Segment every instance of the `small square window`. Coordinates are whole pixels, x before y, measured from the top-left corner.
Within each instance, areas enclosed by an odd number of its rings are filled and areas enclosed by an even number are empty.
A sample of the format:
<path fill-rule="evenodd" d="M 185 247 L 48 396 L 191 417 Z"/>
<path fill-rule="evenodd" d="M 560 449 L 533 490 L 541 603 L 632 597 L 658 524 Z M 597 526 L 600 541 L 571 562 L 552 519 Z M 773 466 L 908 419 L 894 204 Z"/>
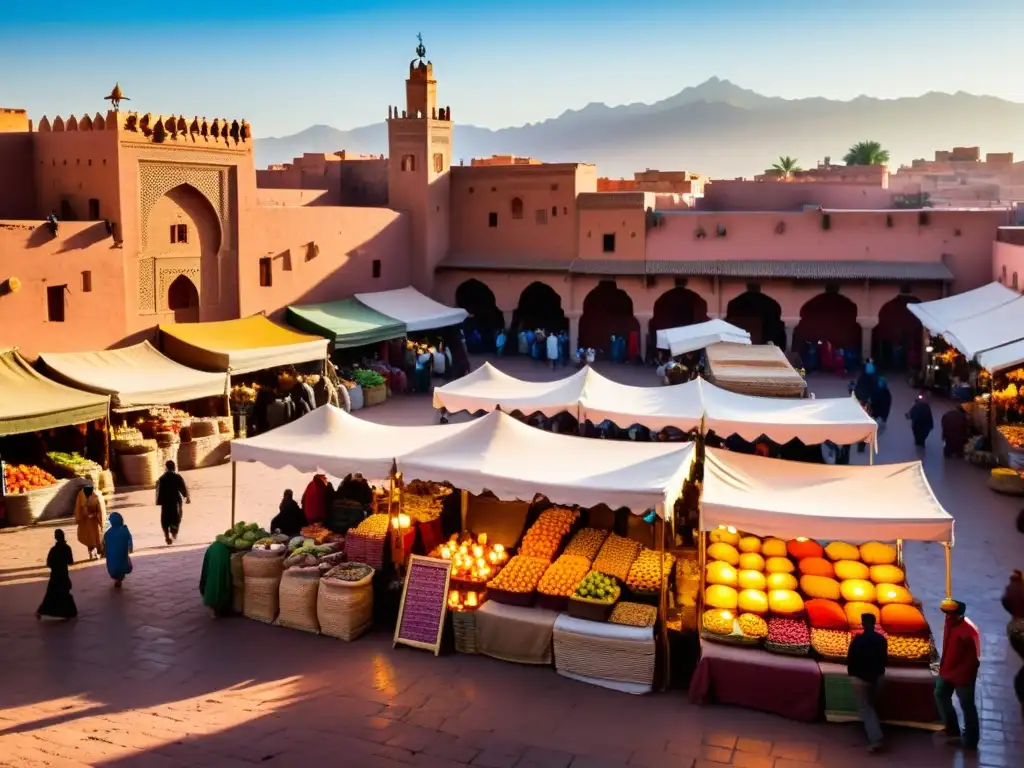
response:
<path fill-rule="evenodd" d="M 603 235 L 603 253 L 614 253 L 616 249 L 616 235 L 613 233 Z"/>
<path fill-rule="evenodd" d="M 172 224 L 170 227 L 170 244 L 185 244 L 188 240 L 188 228 L 186 224 Z"/>
<path fill-rule="evenodd" d="M 550 190 L 553 191 L 558 191 L 559 187 L 558 183 L 552 183 L 550 186 Z"/>
<path fill-rule="evenodd" d="M 381 278 L 382 265 L 381 260 L 377 259 L 372 261 L 372 277 L 376 279 Z"/>
<path fill-rule="evenodd" d="M 259 261 L 259 278 L 261 287 L 271 287 L 273 271 L 272 266 L 272 259 L 269 257 L 262 257 Z"/>
<path fill-rule="evenodd" d="M 82 272 L 82 292 L 87 293 L 92 291 L 92 276 L 91 271 L 86 270 Z"/>
<path fill-rule="evenodd" d="M 556 206 L 552 206 L 551 209 L 551 216 L 553 217 L 557 217 L 558 215 L 558 207 Z"/>
<path fill-rule="evenodd" d="M 66 285 L 47 286 L 47 305 L 48 321 L 53 322 L 65 322 L 65 297 Z"/>
<path fill-rule="evenodd" d="M 491 228 L 496 228 L 498 225 L 498 212 L 489 212 L 488 217 L 488 226 Z"/>
<path fill-rule="evenodd" d="M 535 223 L 539 225 L 546 225 L 548 221 L 547 213 L 547 209 L 537 209 L 535 212 Z"/>

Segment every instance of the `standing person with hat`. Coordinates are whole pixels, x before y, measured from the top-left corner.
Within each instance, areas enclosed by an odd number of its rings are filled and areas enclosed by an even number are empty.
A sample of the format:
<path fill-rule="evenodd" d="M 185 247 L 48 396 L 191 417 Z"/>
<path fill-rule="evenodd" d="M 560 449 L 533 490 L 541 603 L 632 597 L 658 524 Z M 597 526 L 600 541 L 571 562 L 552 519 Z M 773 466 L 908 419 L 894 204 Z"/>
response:
<path fill-rule="evenodd" d="M 156 503 L 161 507 L 161 525 L 165 538 L 165 542 L 168 546 L 177 538 L 182 517 L 182 501 L 190 504 L 190 496 L 184 480 L 176 471 L 176 467 L 174 461 L 166 461 L 166 470 L 156 483 Z"/>
<path fill-rule="evenodd" d="M 954 600 L 944 600 L 941 607 L 946 616 L 944 627 L 941 661 L 935 689 L 935 698 L 948 740 L 952 743 L 960 743 L 966 749 L 977 750 L 980 735 L 980 726 L 975 697 L 976 682 L 980 666 L 981 647 L 980 634 L 973 622 L 966 618 L 966 603 Z M 952 700 L 955 692 L 963 713 L 964 720 L 962 732 Z"/>

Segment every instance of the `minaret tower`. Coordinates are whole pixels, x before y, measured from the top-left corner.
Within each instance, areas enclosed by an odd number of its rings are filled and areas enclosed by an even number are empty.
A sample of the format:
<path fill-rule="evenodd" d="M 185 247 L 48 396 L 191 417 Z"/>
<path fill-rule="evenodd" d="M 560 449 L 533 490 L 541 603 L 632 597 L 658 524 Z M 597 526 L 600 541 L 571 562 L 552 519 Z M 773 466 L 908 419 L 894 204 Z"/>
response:
<path fill-rule="evenodd" d="M 388 186 L 390 207 L 407 213 L 411 220 L 411 270 L 414 286 L 428 294 L 432 289 L 435 267 L 447 255 L 449 246 L 450 174 L 452 151 L 452 126 L 449 107 L 438 108 L 436 104 L 436 83 L 431 62 L 427 60 L 422 36 L 418 35 L 417 58 L 410 62 L 406 90 L 406 108 L 389 107 L 388 126 L 389 148 Z"/>

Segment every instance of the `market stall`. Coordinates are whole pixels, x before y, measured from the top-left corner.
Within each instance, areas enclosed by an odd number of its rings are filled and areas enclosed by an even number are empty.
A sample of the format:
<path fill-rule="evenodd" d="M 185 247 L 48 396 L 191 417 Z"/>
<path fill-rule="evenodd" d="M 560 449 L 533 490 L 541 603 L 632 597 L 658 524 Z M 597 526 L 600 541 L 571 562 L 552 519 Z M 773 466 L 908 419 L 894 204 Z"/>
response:
<path fill-rule="evenodd" d="M 705 322 L 684 326 L 660 330 L 656 332 L 656 344 L 658 349 L 667 351 L 673 358 L 722 342 L 751 345 L 750 333 L 739 327 L 720 319 L 713 319 Z"/>
<path fill-rule="evenodd" d="M 581 397 L 587 382 L 599 375 L 587 366 L 571 376 L 551 382 L 538 382 L 526 381 L 509 375 L 487 362 L 467 375 L 435 389 L 433 395 L 433 407 L 452 413 L 467 412 L 471 414 L 501 410 L 507 413 L 520 412 L 526 415 L 540 413 L 550 417 L 566 411 L 577 417 Z"/>
<path fill-rule="evenodd" d="M 172 460 L 182 469 L 192 469 L 221 461 L 227 454 L 227 443 L 232 436 L 227 398 L 228 378 L 227 373 L 210 373 L 189 368 L 166 357 L 146 341 L 128 348 L 77 353 L 42 353 L 40 358 L 47 372 L 57 379 L 77 388 L 110 396 L 114 436 L 113 449 L 118 456 L 121 473 L 129 486 L 151 486 L 167 461 Z"/>
<path fill-rule="evenodd" d="M 307 333 L 328 338 L 334 350 L 355 348 L 404 337 L 408 331 L 405 323 L 383 314 L 355 299 L 348 299 L 331 302 L 288 306 L 285 319 L 288 324 Z"/>
<path fill-rule="evenodd" d="M 355 299 L 375 312 L 404 324 L 408 332 L 417 332 L 438 329 L 461 324 L 468 316 L 468 312 L 461 308 L 448 307 L 424 295 L 411 286 L 405 288 L 380 292 L 355 294 Z"/>
<path fill-rule="evenodd" d="M 907 304 L 907 309 L 919 319 L 924 327 L 932 334 L 944 334 L 958 322 L 982 315 L 1005 304 L 1015 302 L 1020 298 L 1020 294 L 996 281 L 982 287 L 933 301 Z"/>
<path fill-rule="evenodd" d="M 94 427 L 93 434 L 97 436 L 95 460 L 88 463 L 87 471 L 106 465 L 108 461 L 106 439 L 110 397 L 70 388 L 42 376 L 14 349 L 0 350 L 0 439 L 4 439 L 2 493 L 4 521 L 8 525 L 25 525 L 43 518 L 61 517 L 72 514 L 76 492 L 85 480 L 78 481 L 70 465 L 78 465 L 90 458 L 86 449 L 81 451 L 53 450 L 58 445 L 63 448 L 55 431 L 65 427 L 78 427 L 81 445 L 88 446 L 89 424 Z M 54 476 L 59 473 L 50 454 L 67 455 L 68 474 L 63 479 Z"/>
<path fill-rule="evenodd" d="M 870 467 L 802 465 L 708 449 L 705 454 L 700 509 L 700 591 L 702 658 L 690 688 L 690 699 L 696 703 L 729 702 L 809 721 L 821 714 L 818 703 L 824 689 L 825 711 L 838 720 L 852 716 L 849 686 L 828 664 L 842 662 L 864 614 L 871 613 L 888 639 L 890 665 L 901 668 L 900 686 L 887 694 L 914 701 L 916 724 L 931 728 L 937 718 L 934 709 L 922 711 L 920 704 L 935 684 L 929 664 L 936 657 L 935 642 L 919 602 L 911 592 L 901 554 L 904 539 L 941 543 L 946 550 L 946 597 L 951 593 L 950 550 L 953 540 L 953 520 L 932 495 L 920 462 Z"/>
<path fill-rule="evenodd" d="M 763 345 L 747 345 L 727 342 L 712 345 L 706 348 L 708 377 L 711 382 L 724 389 L 742 394 L 777 397 L 804 397 L 806 390 L 806 382 L 797 370 L 791 365 L 782 349 L 771 344 Z"/>

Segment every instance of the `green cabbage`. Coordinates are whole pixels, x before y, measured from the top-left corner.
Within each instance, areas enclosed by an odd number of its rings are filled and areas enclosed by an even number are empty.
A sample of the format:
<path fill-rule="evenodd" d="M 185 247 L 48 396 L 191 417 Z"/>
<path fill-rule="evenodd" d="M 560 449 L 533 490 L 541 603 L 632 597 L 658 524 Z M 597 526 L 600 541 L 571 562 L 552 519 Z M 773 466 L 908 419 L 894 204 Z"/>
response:
<path fill-rule="evenodd" d="M 216 536 L 216 541 L 229 547 L 233 546 L 233 538 L 224 534 Z"/>

